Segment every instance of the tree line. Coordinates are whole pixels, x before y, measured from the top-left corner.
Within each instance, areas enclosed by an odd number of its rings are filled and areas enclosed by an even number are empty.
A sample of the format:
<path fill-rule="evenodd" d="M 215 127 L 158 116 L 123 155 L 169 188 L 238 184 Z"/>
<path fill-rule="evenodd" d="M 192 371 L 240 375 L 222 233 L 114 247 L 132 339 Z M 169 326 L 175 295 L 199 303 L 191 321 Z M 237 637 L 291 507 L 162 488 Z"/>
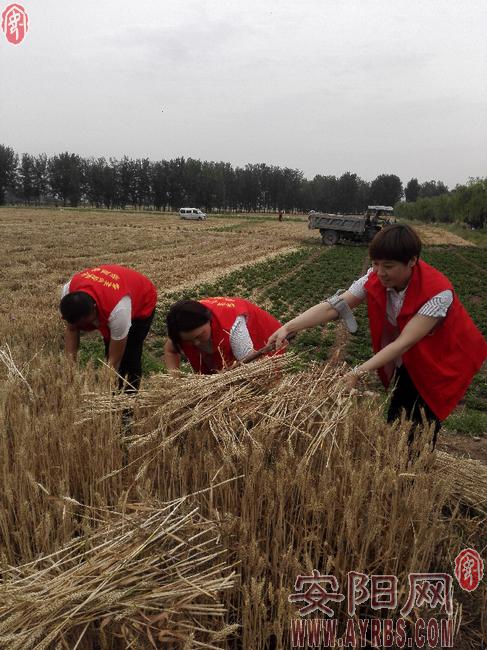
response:
<path fill-rule="evenodd" d="M 466 185 L 458 185 L 451 192 L 445 191 L 431 195 L 424 195 L 418 194 L 413 202 L 402 202 L 397 204 L 395 211 L 398 217 L 404 219 L 417 220 L 425 222 L 441 222 L 445 223 L 462 222 L 476 228 L 487 227 L 487 178 L 471 178 Z"/>
<path fill-rule="evenodd" d="M 0 204 L 58 204 L 74 206 L 87 205 L 98 208 L 176 210 L 183 206 L 196 206 L 209 211 L 267 211 L 306 212 L 312 209 L 326 212 L 360 213 L 370 204 L 394 205 L 405 195 L 406 201 L 415 201 L 419 198 L 435 196 L 448 192 L 448 188 L 438 180 L 420 184 L 412 178 L 404 189 L 398 175 L 383 173 L 370 182 L 349 171 L 340 176 L 319 174 L 309 181 L 300 170 L 261 163 L 234 167 L 228 162 L 212 162 L 180 157 L 169 160 L 152 161 L 147 158 L 84 158 L 76 154 L 67 152 L 49 157 L 45 154 L 33 155 L 25 153 L 19 156 L 11 147 L 0 145 Z"/>

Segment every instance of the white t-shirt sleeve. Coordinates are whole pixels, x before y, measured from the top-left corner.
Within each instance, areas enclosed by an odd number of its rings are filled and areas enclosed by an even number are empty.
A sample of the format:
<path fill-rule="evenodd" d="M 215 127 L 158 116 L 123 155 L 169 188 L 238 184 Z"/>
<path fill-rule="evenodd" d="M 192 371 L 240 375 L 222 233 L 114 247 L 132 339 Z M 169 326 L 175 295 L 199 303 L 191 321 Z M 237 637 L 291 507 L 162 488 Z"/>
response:
<path fill-rule="evenodd" d="M 124 296 L 117 304 L 112 311 L 108 320 L 108 324 L 111 339 L 116 340 L 122 340 L 127 336 L 132 323 L 131 320 L 132 305 L 130 296 Z"/>
<path fill-rule="evenodd" d="M 230 330 L 230 344 L 233 355 L 238 361 L 242 360 L 252 352 L 254 348 L 252 340 L 246 324 L 246 317 L 242 315 L 237 317 Z"/>
<path fill-rule="evenodd" d="M 69 292 L 70 284 L 71 280 L 70 280 L 62 287 L 61 294 L 61 299 L 65 297 Z"/>
<path fill-rule="evenodd" d="M 365 275 L 360 278 L 352 283 L 348 290 L 351 293 L 356 297 L 361 299 L 365 299 L 367 293 L 365 287 L 366 282 L 369 278 L 370 273 L 374 270 L 371 266 Z"/>

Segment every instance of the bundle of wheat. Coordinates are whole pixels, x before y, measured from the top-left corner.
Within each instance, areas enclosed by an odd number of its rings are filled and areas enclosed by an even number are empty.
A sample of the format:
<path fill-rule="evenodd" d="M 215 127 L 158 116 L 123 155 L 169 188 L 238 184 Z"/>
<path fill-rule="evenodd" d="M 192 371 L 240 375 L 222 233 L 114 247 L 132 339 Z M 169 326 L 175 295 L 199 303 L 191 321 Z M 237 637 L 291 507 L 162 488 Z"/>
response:
<path fill-rule="evenodd" d="M 447 453 L 439 451 L 436 454 L 436 464 L 444 479 L 450 483 L 450 491 L 457 497 L 459 502 L 482 515 L 487 516 L 487 466 L 476 460 L 458 458 Z"/>
<path fill-rule="evenodd" d="M 462 490 L 455 461 L 428 452 L 428 430 L 419 435 L 417 459 L 408 463 L 408 423 L 385 424 L 379 398 L 361 395 L 350 397 L 339 380 L 344 369 L 317 365 L 301 372 L 286 372 L 293 357 L 283 358 L 267 359 L 215 376 L 152 377 L 135 399 L 113 394 L 91 368 L 77 374 L 70 365 L 53 367 L 53 359 L 36 359 L 26 377 L 34 397 L 23 399 L 29 391 L 20 378 L 9 378 L 0 391 L 4 427 L 0 425 L 0 443 L 3 452 L 0 479 L 0 550 L 11 566 L 25 565 L 21 573 L 7 572 L 8 585 L 29 576 L 24 562 L 55 552 L 77 536 L 82 544 L 90 539 L 94 515 L 87 529 L 75 504 L 66 510 L 58 496 L 68 494 L 91 507 L 108 508 L 132 501 L 149 506 L 154 500 L 170 502 L 190 494 L 204 521 L 214 521 L 226 567 L 238 564 L 238 580 L 220 596 L 225 609 L 222 625 L 239 627 L 233 640 L 202 639 L 200 627 L 212 628 L 202 614 L 190 620 L 195 641 L 228 648 L 264 649 L 289 647 L 290 620 L 298 614 L 289 600 L 298 575 L 311 575 L 313 569 L 336 577 L 341 592 L 347 592 L 348 571 L 397 576 L 399 605 L 408 599 L 408 574 L 426 572 L 452 573 L 455 555 L 467 545 L 482 549 L 486 522 L 470 508 L 455 508 L 460 498 L 470 505 L 482 503 L 481 487 Z M 95 612 L 86 596 L 78 605 L 76 622 L 89 626 L 78 647 L 89 650 L 100 647 L 121 650 L 128 642 L 115 635 L 130 633 L 141 647 L 150 642 L 143 623 L 112 628 L 114 610 L 100 603 Z M 455 608 L 463 620 L 454 647 L 478 649 L 487 625 L 487 614 L 482 607 L 486 587 L 481 585 L 472 595 L 455 590 Z M 128 565 L 120 565 L 116 579 L 100 589 L 109 602 L 109 591 L 116 600 Z M 61 630 L 71 630 L 72 611 L 67 606 L 56 613 Z M 333 605 L 339 626 L 349 619 L 345 602 Z M 415 608 L 409 618 L 439 616 L 439 612 Z M 12 634 L 26 633 L 28 624 L 17 617 Z M 122 413 L 132 411 L 131 425 L 122 426 Z M 31 619 L 41 638 L 54 630 L 43 632 L 37 619 Z M 94 612 L 106 625 L 92 624 Z M 171 620 L 172 632 L 180 631 L 179 623 Z M 465 465 L 465 484 L 473 476 Z M 389 609 L 373 615 L 391 617 Z M 44 377 L 51 376 L 47 390 Z"/>
<path fill-rule="evenodd" d="M 227 605 L 242 625 L 244 648 L 286 647 L 293 610 L 287 601 L 297 575 L 319 567 L 322 573 L 334 574 L 344 588 L 349 570 L 398 576 L 401 596 L 406 599 L 409 573 L 431 571 L 452 572 L 454 555 L 467 543 L 481 545 L 482 525 L 454 507 L 459 497 L 470 506 L 481 501 L 472 489 L 460 494 L 459 473 L 452 458 L 447 469 L 428 449 L 428 428 L 419 435 L 417 459 L 410 464 L 407 443 L 409 424 L 401 421 L 392 427 L 385 423 L 378 397 L 349 396 L 339 379 L 344 369 L 316 365 L 305 372 L 290 374 L 283 371 L 291 359 L 276 358 L 211 377 L 154 377 L 135 400 L 133 426 L 122 436 L 130 454 L 127 471 L 139 496 L 155 493 L 169 498 L 200 490 L 219 481 L 227 481 L 221 489 L 205 491 L 200 505 L 204 514 L 220 519 L 223 543 L 229 550 L 228 561 L 241 561 L 241 589 L 228 594 Z M 472 625 L 463 627 L 455 642 L 474 649 L 486 623 L 481 604 L 482 589 L 466 603 L 458 593 L 456 602 Z M 126 409 L 130 404 L 124 396 L 106 397 L 89 394 L 79 416 L 93 418 Z M 338 619 L 343 623 L 347 615 L 344 607 L 336 606 Z"/>
<path fill-rule="evenodd" d="M 225 610 L 219 600 L 222 591 L 233 586 L 233 571 L 224 563 L 215 524 L 199 516 L 196 509 L 188 507 L 186 498 L 167 504 L 131 504 L 125 512 L 84 508 L 77 502 L 65 497 L 65 505 L 76 508 L 78 515 L 99 521 L 95 530 L 88 526 L 83 537 L 74 540 L 58 551 L 21 567 L 4 567 L 2 581 L 2 601 L 0 605 L 0 647 L 10 650 L 46 649 L 51 647 L 84 648 L 88 639 L 119 637 L 128 648 L 136 637 L 143 637 L 154 647 L 176 641 L 182 644 L 190 640 L 193 648 L 215 648 L 212 639 L 220 640 L 233 630 L 222 623 Z"/>

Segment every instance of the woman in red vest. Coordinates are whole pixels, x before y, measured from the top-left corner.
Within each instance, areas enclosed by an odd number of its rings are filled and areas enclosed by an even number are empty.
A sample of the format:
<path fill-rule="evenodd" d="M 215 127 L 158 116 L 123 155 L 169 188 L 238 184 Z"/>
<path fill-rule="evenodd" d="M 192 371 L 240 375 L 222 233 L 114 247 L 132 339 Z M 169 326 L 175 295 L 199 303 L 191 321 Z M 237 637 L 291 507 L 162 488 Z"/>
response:
<path fill-rule="evenodd" d="M 148 278 L 134 270 L 119 265 L 102 265 L 82 271 L 74 276 L 63 288 L 60 306 L 61 315 L 66 322 L 65 345 L 66 354 L 76 360 L 80 338 L 80 331 L 99 330 L 104 338 L 108 364 L 118 371 L 121 377 L 126 377 L 129 385 L 126 392 L 133 392 L 138 390 L 142 373 L 141 361 L 143 343 L 148 333 L 154 316 L 157 298 L 157 293 L 154 285 Z"/>
<path fill-rule="evenodd" d="M 355 367 L 346 377 L 348 387 L 353 388 L 363 376 L 372 371 L 376 370 L 385 387 L 394 386 L 387 421 L 392 421 L 401 416 L 403 410 L 411 421 L 421 423 L 423 411 L 428 421 L 435 424 L 434 445 L 441 423 L 452 411 L 464 395 L 474 376 L 487 357 L 487 344 L 456 295 L 453 286 L 443 274 L 420 259 L 421 242 L 416 232 L 407 225 L 396 224 L 383 228 L 374 238 L 368 250 L 373 266 L 340 297 L 351 310 L 366 300 L 374 355 L 367 361 Z M 338 318 L 339 311 L 325 302 L 315 306 L 289 322 L 272 335 L 269 340 L 279 348 L 289 334 L 312 326 L 321 325 Z"/>
<path fill-rule="evenodd" d="M 196 373 L 211 374 L 242 360 L 255 350 L 264 347 L 270 335 L 280 327 L 280 323 L 271 315 L 245 299 L 229 297 L 214 297 L 198 301 L 190 300 L 182 300 L 172 305 L 167 315 L 167 325 L 168 337 L 164 350 L 164 358 L 167 369 L 173 371 L 178 369 L 183 354 Z"/>

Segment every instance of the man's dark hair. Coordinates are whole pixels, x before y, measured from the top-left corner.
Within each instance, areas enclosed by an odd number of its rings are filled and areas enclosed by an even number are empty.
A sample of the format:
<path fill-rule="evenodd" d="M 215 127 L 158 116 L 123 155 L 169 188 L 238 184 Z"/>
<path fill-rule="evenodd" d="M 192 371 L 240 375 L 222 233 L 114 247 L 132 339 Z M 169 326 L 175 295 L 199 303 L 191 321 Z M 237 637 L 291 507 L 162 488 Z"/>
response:
<path fill-rule="evenodd" d="M 63 319 L 73 325 L 80 321 L 83 318 L 89 316 L 92 312 L 96 304 L 93 298 L 88 294 L 82 291 L 75 291 L 64 296 L 60 303 L 60 311 Z"/>
<path fill-rule="evenodd" d="M 405 264 L 415 257 L 419 258 L 422 244 L 420 239 L 415 230 L 408 226 L 403 224 L 392 224 L 385 227 L 375 235 L 369 246 L 369 256 L 371 260 L 390 260 L 399 261 Z"/>
<path fill-rule="evenodd" d="M 205 324 L 211 320 L 211 314 L 210 310 L 200 303 L 193 300 L 180 300 L 172 305 L 166 317 L 167 331 L 169 337 L 174 345 L 178 348 L 181 341 L 180 336 L 181 332 L 188 332 L 197 328 Z"/>

